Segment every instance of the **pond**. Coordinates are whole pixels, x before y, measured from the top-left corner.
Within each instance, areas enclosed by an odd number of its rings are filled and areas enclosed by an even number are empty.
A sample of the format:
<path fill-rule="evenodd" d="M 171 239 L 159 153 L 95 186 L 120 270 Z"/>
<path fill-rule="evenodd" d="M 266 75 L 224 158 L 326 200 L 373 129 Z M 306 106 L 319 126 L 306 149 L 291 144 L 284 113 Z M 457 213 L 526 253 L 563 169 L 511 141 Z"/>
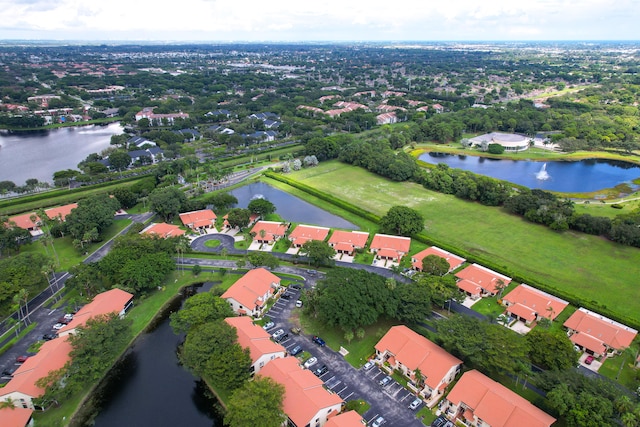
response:
<path fill-rule="evenodd" d="M 229 192 L 237 198 L 239 207 L 246 207 L 252 199 L 261 197 L 267 199 L 276 206 L 276 213 L 288 221 L 326 227 L 357 230 L 357 226 L 338 216 L 330 213 L 314 205 L 264 183 L 253 183 L 233 190 Z"/>
<path fill-rule="evenodd" d="M 466 170 L 474 173 L 488 176 L 532 188 L 560 192 L 591 192 L 613 187 L 625 183 L 634 186 L 631 181 L 640 177 L 640 166 L 627 162 L 602 159 L 590 159 L 578 161 L 560 161 L 538 162 L 523 160 L 492 159 L 482 157 L 447 154 L 443 153 L 424 153 L 418 159 L 431 164 L 444 163 L 451 167 Z"/>
<path fill-rule="evenodd" d="M 176 426 L 207 427 L 223 425 L 221 415 L 214 410 L 218 402 L 211 395 L 206 385 L 178 363 L 177 348 L 184 338 L 175 334 L 169 324 L 170 311 L 179 309 L 183 300 L 177 299 L 171 309 L 166 312 L 153 331 L 143 334 L 135 343 L 129 353 L 109 375 L 107 384 L 100 394 L 98 413 L 93 425 L 99 427 L 126 426 Z M 208 291 L 213 284 L 206 284 L 197 291 Z"/>

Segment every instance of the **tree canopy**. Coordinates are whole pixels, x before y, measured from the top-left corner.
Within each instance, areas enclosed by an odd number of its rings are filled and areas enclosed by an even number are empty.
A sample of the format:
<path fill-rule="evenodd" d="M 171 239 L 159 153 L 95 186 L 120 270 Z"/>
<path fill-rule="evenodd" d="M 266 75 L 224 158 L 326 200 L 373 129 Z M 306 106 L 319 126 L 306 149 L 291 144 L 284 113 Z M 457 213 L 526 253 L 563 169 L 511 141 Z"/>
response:
<path fill-rule="evenodd" d="M 171 314 L 171 325 L 176 333 L 187 333 L 193 328 L 208 322 L 211 322 L 234 316 L 233 311 L 227 302 L 219 297 L 214 295 L 210 292 L 202 292 L 194 295 L 188 298 L 180 310 Z"/>
<path fill-rule="evenodd" d="M 275 212 L 276 208 L 274 204 L 268 200 L 263 198 L 257 198 L 250 201 L 247 208 L 251 212 L 259 215 L 263 218 L 270 214 Z"/>
<path fill-rule="evenodd" d="M 424 218 L 420 213 L 413 209 L 403 206 L 395 206 L 390 208 L 386 215 L 381 218 L 379 224 L 381 233 L 385 233 L 402 236 L 409 236 L 421 232 L 424 228 Z"/>
<path fill-rule="evenodd" d="M 161 216 L 165 221 L 169 222 L 174 217 L 180 213 L 187 204 L 187 200 L 185 194 L 179 189 L 175 187 L 165 187 L 153 190 L 149 195 L 149 201 L 151 205 L 151 209 Z"/>
<path fill-rule="evenodd" d="M 233 392 L 228 402 L 224 420 L 226 425 L 230 427 L 262 426 L 263 427 L 279 427 L 287 420 L 283 410 L 284 386 L 267 377 L 258 376 L 251 381 L 247 381 L 238 389 Z"/>

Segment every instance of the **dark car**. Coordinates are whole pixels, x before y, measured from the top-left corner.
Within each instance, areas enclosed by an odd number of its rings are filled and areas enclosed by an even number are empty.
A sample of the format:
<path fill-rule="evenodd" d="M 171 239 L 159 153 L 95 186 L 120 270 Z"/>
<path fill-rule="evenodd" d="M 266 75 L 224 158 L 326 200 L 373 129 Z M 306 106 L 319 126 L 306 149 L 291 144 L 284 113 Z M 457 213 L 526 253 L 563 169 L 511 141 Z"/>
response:
<path fill-rule="evenodd" d="M 26 362 L 26 360 L 30 357 L 27 355 L 22 355 L 16 358 L 16 360 L 17 363 L 22 363 Z"/>
<path fill-rule="evenodd" d="M 292 356 L 296 356 L 298 354 L 302 352 L 302 347 L 300 345 L 296 345 L 290 352 L 291 357 Z"/>
<path fill-rule="evenodd" d="M 325 346 L 326 343 L 325 342 L 323 339 L 317 336 L 313 336 L 312 339 L 313 342 L 320 346 Z"/>
<path fill-rule="evenodd" d="M 48 341 L 57 338 L 57 336 L 56 334 L 48 333 L 49 334 L 44 334 L 42 337 L 43 340 Z"/>
<path fill-rule="evenodd" d="M 16 371 L 18 367 L 14 366 L 11 367 L 6 369 L 5 369 L 1 372 L 2 376 L 8 377 L 12 376 L 15 371 Z"/>
<path fill-rule="evenodd" d="M 69 323 L 73 319 L 65 318 L 67 317 L 62 317 L 57 320 L 57 323 L 60 323 L 65 325 Z"/>
<path fill-rule="evenodd" d="M 433 427 L 453 427 L 453 423 L 443 416 L 441 415 L 433 421 L 431 425 Z"/>
<path fill-rule="evenodd" d="M 276 339 L 275 341 L 279 343 L 279 342 L 286 341 L 284 340 L 288 339 L 289 335 L 287 332 Z"/>
<path fill-rule="evenodd" d="M 326 365 L 322 365 L 322 366 L 314 371 L 314 374 L 318 377 L 322 376 L 323 375 L 328 372 L 328 368 Z"/>
<path fill-rule="evenodd" d="M 301 288 L 301 286 L 297 284 L 293 284 L 288 287 L 291 289 L 296 290 L 300 290 Z"/>
<path fill-rule="evenodd" d="M 289 300 L 291 299 L 291 295 L 289 294 L 285 294 L 287 293 L 283 294 L 282 293 L 281 298 L 284 299 Z"/>

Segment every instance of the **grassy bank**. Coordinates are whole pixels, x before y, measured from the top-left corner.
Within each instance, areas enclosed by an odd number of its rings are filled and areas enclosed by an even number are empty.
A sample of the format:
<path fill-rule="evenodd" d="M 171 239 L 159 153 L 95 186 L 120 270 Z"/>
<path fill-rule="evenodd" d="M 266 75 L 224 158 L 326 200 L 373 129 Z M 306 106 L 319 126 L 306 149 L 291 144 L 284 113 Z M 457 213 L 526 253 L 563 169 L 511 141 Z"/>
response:
<path fill-rule="evenodd" d="M 619 245 L 595 236 L 572 232 L 556 233 L 545 227 L 530 223 L 499 208 L 488 207 L 425 189 L 414 183 L 389 181 L 364 170 L 334 161 L 322 163 L 318 166 L 291 173 L 288 177 L 357 205 L 377 215 L 384 215 L 389 208 L 396 205 L 408 206 L 421 212 L 426 220 L 426 235 L 439 241 L 443 241 L 482 259 L 490 260 L 509 274 L 535 278 L 549 288 L 559 290 L 561 294 L 575 296 L 579 300 L 590 302 L 593 307 L 602 307 L 640 324 L 640 305 L 637 301 L 635 285 L 637 267 L 640 251 L 636 248 Z"/>

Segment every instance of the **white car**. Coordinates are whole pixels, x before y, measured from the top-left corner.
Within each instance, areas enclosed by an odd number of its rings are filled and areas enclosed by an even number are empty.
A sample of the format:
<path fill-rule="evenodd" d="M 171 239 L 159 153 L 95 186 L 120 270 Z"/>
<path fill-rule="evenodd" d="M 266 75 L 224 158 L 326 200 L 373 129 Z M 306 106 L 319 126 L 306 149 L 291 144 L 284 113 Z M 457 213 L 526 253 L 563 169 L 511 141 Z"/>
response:
<path fill-rule="evenodd" d="M 422 402 L 421 399 L 417 398 L 415 398 L 411 403 L 409 406 L 409 409 L 414 410 L 418 408 Z"/>
<path fill-rule="evenodd" d="M 385 422 L 384 418 L 382 417 L 377 417 L 373 423 L 372 422 L 372 427 L 381 427 Z"/>
<path fill-rule="evenodd" d="M 55 330 L 59 330 L 65 326 L 63 323 L 55 323 L 57 324 L 53 325 L 53 329 Z"/>
<path fill-rule="evenodd" d="M 274 334 L 273 332 L 272 337 L 275 341 L 276 340 L 282 336 L 285 332 L 283 329 L 278 329 Z"/>
<path fill-rule="evenodd" d="M 373 367 L 375 362 L 369 361 L 363 365 L 363 370 L 367 371 Z"/>
<path fill-rule="evenodd" d="M 318 361 L 316 357 L 311 357 L 304 363 L 304 367 L 308 369 L 309 368 L 317 363 L 317 361 Z"/>
<path fill-rule="evenodd" d="M 263 328 L 264 330 L 268 330 L 274 327 L 275 325 L 275 323 L 271 321 L 270 321 L 265 324 L 264 324 Z"/>
<path fill-rule="evenodd" d="M 300 308 L 303 306 L 303 302 L 301 300 L 297 300 L 295 304 L 295 307 Z"/>
<path fill-rule="evenodd" d="M 71 321 L 73 318 L 73 314 L 68 313 L 63 316 L 65 320 Z"/>

